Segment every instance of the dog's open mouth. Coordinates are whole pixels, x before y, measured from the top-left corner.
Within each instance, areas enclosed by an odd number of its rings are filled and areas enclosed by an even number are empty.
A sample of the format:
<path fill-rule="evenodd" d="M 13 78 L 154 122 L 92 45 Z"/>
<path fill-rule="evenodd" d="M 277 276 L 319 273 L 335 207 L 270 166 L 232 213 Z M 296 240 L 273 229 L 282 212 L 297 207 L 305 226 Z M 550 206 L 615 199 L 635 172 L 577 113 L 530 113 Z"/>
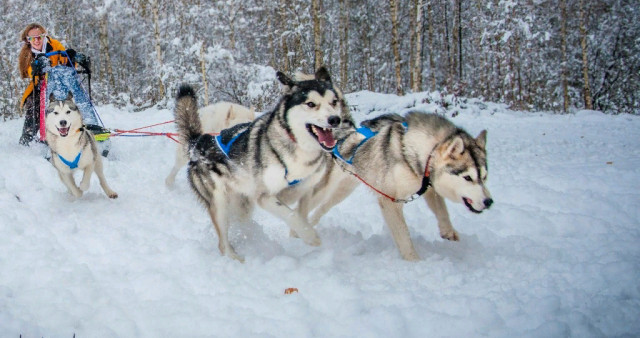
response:
<path fill-rule="evenodd" d="M 65 137 L 69 134 L 70 126 L 66 126 L 68 127 L 58 127 L 57 129 L 60 135 L 60 136 Z"/>
<path fill-rule="evenodd" d="M 466 197 L 463 197 L 463 201 L 465 205 L 466 205 L 469 210 L 475 213 L 482 213 L 482 210 L 478 210 L 474 209 L 472 205 L 473 201 L 470 199 Z"/>
<path fill-rule="evenodd" d="M 307 124 L 306 126 L 311 135 L 315 137 L 320 145 L 326 150 L 332 150 L 337 143 L 333 135 L 332 129 L 326 128 L 322 128 L 318 126 L 310 124 Z"/>

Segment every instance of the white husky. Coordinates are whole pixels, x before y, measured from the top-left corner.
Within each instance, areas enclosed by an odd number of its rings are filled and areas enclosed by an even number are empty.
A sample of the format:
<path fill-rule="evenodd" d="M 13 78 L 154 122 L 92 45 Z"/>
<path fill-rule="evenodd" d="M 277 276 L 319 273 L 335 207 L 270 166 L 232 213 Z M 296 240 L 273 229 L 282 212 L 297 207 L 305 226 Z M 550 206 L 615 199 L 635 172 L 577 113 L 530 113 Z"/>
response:
<path fill-rule="evenodd" d="M 200 108 L 198 112 L 201 120 L 203 133 L 218 133 L 222 130 L 228 128 L 237 124 L 246 123 L 253 121 L 255 117 L 255 108 L 251 107 L 250 109 L 238 104 L 223 101 Z M 166 185 L 170 187 L 174 185 L 176 176 L 179 170 L 187 164 L 188 160 L 187 156 L 182 145 L 176 146 L 176 154 L 175 163 L 171 171 L 165 180 Z"/>
<path fill-rule="evenodd" d="M 50 101 L 45 120 L 46 130 L 46 141 L 51 150 L 51 162 L 58 172 L 60 178 L 71 194 L 79 198 L 89 188 L 91 175 L 95 170 L 101 186 L 108 198 L 117 198 L 118 194 L 109 187 L 103 173 L 103 164 L 93 134 L 84 127 L 82 116 L 69 93 L 66 99 L 61 101 L 55 99 L 54 95 L 50 94 Z M 83 177 L 79 187 L 75 183 L 73 173 L 77 168 L 83 171 Z"/>

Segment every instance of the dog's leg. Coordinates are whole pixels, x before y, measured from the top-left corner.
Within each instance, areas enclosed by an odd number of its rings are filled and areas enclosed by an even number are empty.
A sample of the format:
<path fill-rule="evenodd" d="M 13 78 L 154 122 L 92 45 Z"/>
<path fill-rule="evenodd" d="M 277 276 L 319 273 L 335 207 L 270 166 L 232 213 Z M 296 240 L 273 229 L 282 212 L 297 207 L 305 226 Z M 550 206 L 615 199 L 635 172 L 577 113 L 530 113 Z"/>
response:
<path fill-rule="evenodd" d="M 305 243 L 312 246 L 317 246 L 321 245 L 321 241 L 316 232 L 307 222 L 305 218 L 297 210 L 293 210 L 273 196 L 263 196 L 258 199 L 258 204 L 264 209 L 274 215 L 284 220 L 295 233 L 302 238 Z"/>
<path fill-rule="evenodd" d="M 78 188 L 84 192 L 88 191 L 88 190 L 90 186 L 90 181 L 91 175 L 94 169 L 94 165 L 89 165 L 83 169 L 83 177 Z"/>
<path fill-rule="evenodd" d="M 385 197 L 378 197 L 378 203 L 381 208 L 384 219 L 391 232 L 396 245 L 404 259 L 410 261 L 416 261 L 421 259 L 415 249 L 411 240 L 409 231 L 403 213 L 403 204 L 393 202 Z"/>
<path fill-rule="evenodd" d="M 178 145 L 176 149 L 176 154 L 175 163 L 171 171 L 167 177 L 166 176 L 165 182 L 166 186 L 171 187 L 174 185 L 176 176 L 179 171 L 183 166 L 187 164 L 188 160 L 187 155 L 186 155 L 182 145 Z"/>
<path fill-rule="evenodd" d="M 238 255 L 230 243 L 228 237 L 228 231 L 229 223 L 226 206 L 220 202 L 216 203 L 216 201 L 224 201 L 226 200 L 221 189 L 216 189 L 213 193 L 213 195 L 207 208 L 219 240 L 219 249 L 222 255 L 226 256 L 244 263 L 244 258 Z"/>
<path fill-rule="evenodd" d="M 109 187 L 106 181 L 106 179 L 103 172 L 103 166 L 102 161 L 100 157 L 100 155 L 97 155 L 95 163 L 95 172 L 99 179 L 100 184 L 103 190 L 108 197 L 114 199 L 118 197 L 118 194 Z"/>
<path fill-rule="evenodd" d="M 77 198 L 78 198 L 82 197 L 83 193 L 76 185 L 73 176 L 72 172 L 63 173 L 59 171 L 58 172 L 59 176 L 61 180 L 65 185 L 71 194 Z"/>
<path fill-rule="evenodd" d="M 350 176 L 342 177 L 337 184 L 332 187 L 332 192 L 328 192 L 322 196 L 324 200 L 322 204 L 315 209 L 309 223 L 313 226 L 317 225 L 320 219 L 332 208 L 347 198 L 355 189 L 358 185 L 358 181 Z M 332 173 L 332 175 L 348 175 L 342 172 L 340 173 Z"/>
<path fill-rule="evenodd" d="M 429 207 L 436 216 L 441 237 L 448 240 L 456 241 L 460 240 L 458 234 L 452 225 L 449 216 L 447 208 L 445 202 L 444 198 L 437 194 L 432 187 L 427 190 L 424 197 Z"/>

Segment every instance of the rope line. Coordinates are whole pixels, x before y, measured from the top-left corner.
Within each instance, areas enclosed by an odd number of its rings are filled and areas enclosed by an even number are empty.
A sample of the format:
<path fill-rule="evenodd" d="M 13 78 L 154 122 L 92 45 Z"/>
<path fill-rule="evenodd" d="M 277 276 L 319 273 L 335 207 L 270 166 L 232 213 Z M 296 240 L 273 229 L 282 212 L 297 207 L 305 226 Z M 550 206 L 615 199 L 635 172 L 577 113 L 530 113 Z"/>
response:
<path fill-rule="evenodd" d="M 172 132 L 156 132 L 142 131 L 142 129 L 145 129 L 175 122 L 175 120 L 171 120 L 137 128 L 129 130 L 115 129 L 113 131 L 110 135 L 110 137 L 120 136 L 127 137 L 136 137 L 159 136 L 165 136 L 170 139 L 177 143 L 181 143 L 178 139 L 179 134 Z M 212 135 L 217 135 L 220 133 L 209 133 Z M 129 134 L 135 134 L 133 135 L 127 135 Z"/>

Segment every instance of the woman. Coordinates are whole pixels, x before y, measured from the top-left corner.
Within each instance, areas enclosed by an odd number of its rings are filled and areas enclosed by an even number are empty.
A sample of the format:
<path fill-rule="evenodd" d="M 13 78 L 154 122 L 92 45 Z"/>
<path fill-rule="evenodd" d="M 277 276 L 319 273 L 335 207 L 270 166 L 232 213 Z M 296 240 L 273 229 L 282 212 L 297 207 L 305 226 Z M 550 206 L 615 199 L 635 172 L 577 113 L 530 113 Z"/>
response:
<path fill-rule="evenodd" d="M 34 75 L 31 65 L 33 61 L 38 55 L 55 51 L 65 51 L 64 47 L 59 41 L 47 36 L 45 28 L 37 23 L 30 23 L 23 31 L 21 35 L 21 41 L 23 41 L 23 46 L 20 52 L 18 68 L 22 78 L 27 78 L 31 80 L 22 97 L 21 102 L 21 107 L 25 112 L 25 121 L 22 135 L 19 142 L 23 145 L 28 146 L 38 131 L 40 119 L 39 110 L 40 93 L 38 81 L 40 73 L 37 69 Z M 51 67 L 58 65 L 67 63 L 67 58 L 60 55 L 54 55 L 49 57 Z"/>

